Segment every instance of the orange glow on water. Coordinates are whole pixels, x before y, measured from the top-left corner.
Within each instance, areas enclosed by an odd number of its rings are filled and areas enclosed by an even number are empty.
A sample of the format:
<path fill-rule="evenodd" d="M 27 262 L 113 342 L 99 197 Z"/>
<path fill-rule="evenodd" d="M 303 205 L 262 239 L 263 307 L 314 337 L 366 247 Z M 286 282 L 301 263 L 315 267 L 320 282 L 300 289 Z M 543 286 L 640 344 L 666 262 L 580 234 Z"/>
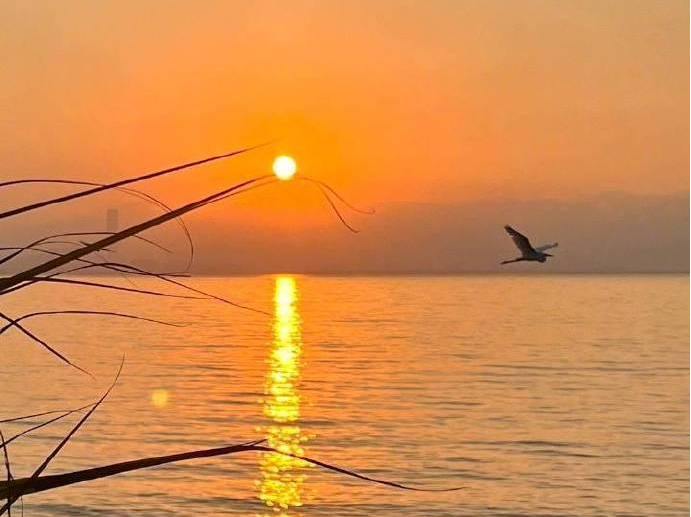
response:
<path fill-rule="evenodd" d="M 271 422 L 265 429 L 268 445 L 282 452 L 300 455 L 304 454 L 303 444 L 307 439 L 299 427 L 300 405 L 299 383 L 302 351 L 301 322 L 297 304 L 299 294 L 295 279 L 288 276 L 282 276 L 275 279 L 274 306 L 273 340 L 268 362 L 269 368 L 266 378 L 265 393 L 266 397 L 263 403 L 263 413 Z M 268 453 L 263 455 L 260 461 L 261 479 L 258 483 L 259 497 L 268 507 L 272 508 L 274 515 L 287 516 L 290 508 L 302 506 L 302 498 L 305 475 L 299 472 L 306 465 L 303 461 L 276 453 Z"/>

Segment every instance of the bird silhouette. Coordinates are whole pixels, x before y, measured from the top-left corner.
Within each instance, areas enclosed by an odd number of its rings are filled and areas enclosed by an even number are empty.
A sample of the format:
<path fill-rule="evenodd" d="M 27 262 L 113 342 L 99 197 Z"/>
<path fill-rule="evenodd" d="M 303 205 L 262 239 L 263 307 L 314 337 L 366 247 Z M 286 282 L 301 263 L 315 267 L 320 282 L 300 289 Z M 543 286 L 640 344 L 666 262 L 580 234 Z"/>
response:
<path fill-rule="evenodd" d="M 521 253 L 521 257 L 510 260 L 501 261 L 501 265 L 522 261 L 536 261 L 542 263 L 546 261 L 548 257 L 554 256 L 544 251 L 558 246 L 557 242 L 550 244 L 543 245 L 538 247 L 533 247 L 527 237 L 508 225 L 503 226 L 506 231 L 511 237 L 516 246 Z"/>

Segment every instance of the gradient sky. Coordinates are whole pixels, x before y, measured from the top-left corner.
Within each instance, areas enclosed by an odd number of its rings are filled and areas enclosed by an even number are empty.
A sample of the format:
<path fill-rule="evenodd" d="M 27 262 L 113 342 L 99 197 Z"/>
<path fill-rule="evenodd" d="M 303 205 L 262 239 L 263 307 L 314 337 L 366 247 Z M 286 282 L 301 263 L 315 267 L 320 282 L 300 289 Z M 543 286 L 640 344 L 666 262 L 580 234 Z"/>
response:
<path fill-rule="evenodd" d="M 4 50 L 0 73 L 0 152 L 5 177 L 67 177 L 99 181 L 119 178 L 274 138 L 283 139 L 265 151 L 146 186 L 174 205 L 238 179 L 267 171 L 274 152 L 294 154 L 303 173 L 326 180 L 356 203 L 381 207 L 397 202 L 463 204 L 487 200 L 551 199 L 570 204 L 614 190 L 644 197 L 689 192 L 689 6 L 687 1 L 529 0 L 337 1 L 139 1 L 121 0 L 0 2 L 0 47 Z M 221 225 L 242 220 L 298 232 L 327 223 L 340 232 L 317 194 L 297 183 L 253 195 L 252 201 L 194 216 Z M 688 217 L 663 223 L 688 230 Z M 28 196 L 43 196 L 47 191 L 23 191 Z"/>

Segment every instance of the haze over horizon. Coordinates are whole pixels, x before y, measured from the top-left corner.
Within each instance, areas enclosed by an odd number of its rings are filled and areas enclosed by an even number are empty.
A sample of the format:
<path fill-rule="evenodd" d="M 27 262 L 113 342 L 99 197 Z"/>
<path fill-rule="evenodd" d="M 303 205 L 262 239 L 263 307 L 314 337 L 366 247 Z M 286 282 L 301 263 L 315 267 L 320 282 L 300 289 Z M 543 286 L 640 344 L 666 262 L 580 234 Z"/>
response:
<path fill-rule="evenodd" d="M 375 216 L 349 216 L 350 222 L 362 231 L 355 235 L 344 229 L 326 206 L 313 217 L 308 228 L 299 228 L 272 219 L 254 220 L 243 205 L 253 203 L 250 198 L 202 211 L 185 218 L 195 241 L 195 261 L 192 273 L 214 275 L 280 273 L 379 274 L 490 272 L 630 272 L 689 272 L 689 230 L 681 222 L 688 221 L 689 193 L 640 196 L 623 193 L 606 193 L 577 201 L 541 200 L 489 200 L 455 204 L 429 203 L 392 203 L 380 205 Z M 5 239 L 12 244 L 24 243 L 67 227 L 77 231 L 106 230 L 106 212 L 101 204 L 91 203 L 78 209 L 63 207 L 60 213 L 65 215 L 47 221 L 39 212 L 26 220 L 19 231 L 5 233 Z M 188 251 L 183 232 L 175 223 L 144 234 L 176 252 L 169 255 L 139 243 L 124 244 L 122 255 L 149 269 L 175 270 L 185 266 Z M 529 236 L 534 245 L 557 241 L 561 244 L 553 252 L 556 257 L 544 264 L 529 263 L 500 266 L 499 261 L 519 254 L 501 226 L 507 222 Z M 157 209 L 127 197 L 108 195 L 110 206 L 118 208 L 121 228 L 157 214 Z M 217 217 L 219 211 L 230 212 L 233 220 Z M 15 267 L 30 263 L 28 257 L 15 263 Z M 33 256 L 31 262 L 44 258 Z"/>

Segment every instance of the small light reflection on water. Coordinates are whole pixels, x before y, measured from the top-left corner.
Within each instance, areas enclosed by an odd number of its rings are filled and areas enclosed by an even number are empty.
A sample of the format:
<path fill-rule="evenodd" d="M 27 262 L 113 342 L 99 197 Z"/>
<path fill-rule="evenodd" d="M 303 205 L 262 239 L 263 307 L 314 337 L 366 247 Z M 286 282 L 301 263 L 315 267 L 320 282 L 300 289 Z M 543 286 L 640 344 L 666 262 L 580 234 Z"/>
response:
<path fill-rule="evenodd" d="M 262 402 L 264 415 L 272 422 L 262 429 L 270 446 L 283 452 L 304 455 L 303 445 L 307 438 L 298 425 L 300 414 L 300 397 L 298 385 L 300 374 L 302 349 L 301 322 L 298 307 L 299 292 L 296 280 L 288 275 L 275 278 L 274 302 L 273 340 L 268 361 L 268 369 L 265 386 L 265 397 Z M 258 483 L 259 497 L 273 512 L 264 515 L 283 516 L 296 515 L 290 513 L 290 509 L 302 506 L 303 502 L 305 475 L 301 470 L 308 465 L 300 460 L 276 453 L 266 453 L 261 456 L 260 465 L 261 478 Z"/>
<path fill-rule="evenodd" d="M 150 396 L 150 400 L 152 405 L 157 408 L 162 408 L 168 405 L 170 397 L 169 391 L 166 389 L 160 388 L 152 391 Z"/>

